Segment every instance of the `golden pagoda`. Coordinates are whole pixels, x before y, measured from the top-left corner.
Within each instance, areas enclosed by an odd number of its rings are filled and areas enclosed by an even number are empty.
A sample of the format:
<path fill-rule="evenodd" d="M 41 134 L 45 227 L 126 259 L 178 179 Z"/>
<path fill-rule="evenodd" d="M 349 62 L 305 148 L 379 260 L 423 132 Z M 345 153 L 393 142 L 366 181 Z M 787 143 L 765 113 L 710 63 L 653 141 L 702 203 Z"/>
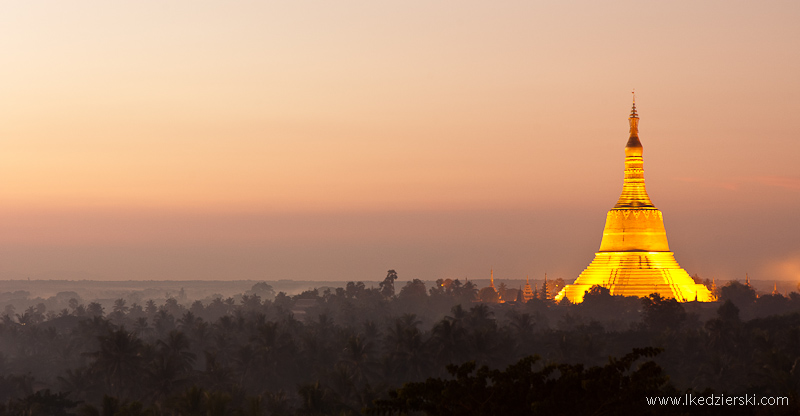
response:
<path fill-rule="evenodd" d="M 653 204 L 646 193 L 643 171 L 643 149 L 638 136 L 638 117 L 634 98 L 632 110 L 629 118 L 630 135 L 625 148 L 625 164 L 623 190 L 617 204 L 608 212 L 600 248 L 594 259 L 572 284 L 563 288 L 556 296 L 557 301 L 565 297 L 574 303 L 581 302 L 586 291 L 596 284 L 608 288 L 612 295 L 644 297 L 654 293 L 683 302 L 694 300 L 711 302 L 714 298 L 704 285 L 695 283 L 688 273 L 680 267 L 669 248 L 661 212 Z"/>
<path fill-rule="evenodd" d="M 523 298 L 524 302 L 527 302 L 535 297 L 535 296 L 529 282 L 529 278 L 530 277 L 526 276 L 526 282 L 524 288 L 523 294 Z"/>
<path fill-rule="evenodd" d="M 478 296 L 481 301 L 485 302 L 500 303 L 504 303 L 505 301 L 497 290 L 494 284 L 493 268 L 490 273 L 490 286 L 484 288 L 479 291 Z"/>

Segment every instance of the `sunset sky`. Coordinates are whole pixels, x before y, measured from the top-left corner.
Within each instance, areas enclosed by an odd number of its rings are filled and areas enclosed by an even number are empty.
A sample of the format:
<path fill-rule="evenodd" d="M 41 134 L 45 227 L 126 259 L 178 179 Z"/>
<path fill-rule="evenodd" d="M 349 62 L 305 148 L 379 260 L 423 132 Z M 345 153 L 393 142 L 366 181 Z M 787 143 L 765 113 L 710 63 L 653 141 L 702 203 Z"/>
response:
<path fill-rule="evenodd" d="M 600 244 L 605 216 L 620 194 L 632 88 L 636 90 L 648 193 L 664 216 L 671 249 L 689 274 L 725 279 L 800 280 L 800 2 L 688 1 L 661 2 L 529 1 L 303 1 L 182 1 L 13 1 L 0 3 L 0 279 L 232 279 L 381 280 L 389 269 L 397 269 L 401 279 L 486 278 L 493 267 L 497 279 L 561 277 L 570 282 L 589 264 Z"/>

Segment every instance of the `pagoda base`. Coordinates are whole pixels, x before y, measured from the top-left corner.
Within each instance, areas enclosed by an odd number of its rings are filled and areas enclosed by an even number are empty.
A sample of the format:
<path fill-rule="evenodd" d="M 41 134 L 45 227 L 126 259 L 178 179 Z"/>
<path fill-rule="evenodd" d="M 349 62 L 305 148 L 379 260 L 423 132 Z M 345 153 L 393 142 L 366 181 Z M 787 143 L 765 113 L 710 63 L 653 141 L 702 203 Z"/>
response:
<path fill-rule="evenodd" d="M 681 302 L 694 301 L 714 301 L 713 295 L 704 285 L 695 283 L 688 273 L 677 263 L 672 252 L 643 252 L 627 251 L 625 252 L 597 252 L 595 258 L 573 283 L 563 288 L 556 297 L 557 301 L 565 297 L 574 303 L 582 302 L 585 292 L 595 285 L 599 285 L 608 288 L 612 295 L 644 297 L 656 292 L 664 298 L 674 298 Z"/>

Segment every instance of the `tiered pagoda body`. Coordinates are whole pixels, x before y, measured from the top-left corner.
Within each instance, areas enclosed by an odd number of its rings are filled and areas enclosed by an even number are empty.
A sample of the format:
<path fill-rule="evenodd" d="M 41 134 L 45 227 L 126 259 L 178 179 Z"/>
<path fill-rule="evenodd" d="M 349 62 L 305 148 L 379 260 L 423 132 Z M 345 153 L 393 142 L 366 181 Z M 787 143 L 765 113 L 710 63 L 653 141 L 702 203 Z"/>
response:
<path fill-rule="evenodd" d="M 630 135 L 625 148 L 625 165 L 623 189 L 617 204 L 608 212 L 600 248 L 594 259 L 572 284 L 567 286 L 556 296 L 556 301 L 565 297 L 574 303 L 581 302 L 586 291 L 596 284 L 608 288 L 612 295 L 633 296 L 647 296 L 652 293 L 658 293 L 663 297 L 676 299 L 680 301 L 713 301 L 712 293 L 703 285 L 695 283 L 688 273 L 680 267 L 669 248 L 661 211 L 654 206 L 646 192 L 643 171 L 643 148 L 638 136 L 638 118 L 635 101 L 629 118 Z"/>

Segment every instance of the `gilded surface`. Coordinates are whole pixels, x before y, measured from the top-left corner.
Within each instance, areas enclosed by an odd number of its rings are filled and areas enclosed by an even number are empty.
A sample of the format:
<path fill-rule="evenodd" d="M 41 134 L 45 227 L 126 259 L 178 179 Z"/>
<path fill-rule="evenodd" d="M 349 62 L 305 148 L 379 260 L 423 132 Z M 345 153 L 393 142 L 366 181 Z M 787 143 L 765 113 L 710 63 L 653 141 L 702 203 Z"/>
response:
<path fill-rule="evenodd" d="M 572 285 L 567 285 L 556 297 L 556 301 L 565 297 L 574 303 L 581 302 L 586 291 L 594 285 L 600 285 L 609 289 L 612 295 L 631 296 L 646 296 L 652 293 L 658 293 L 663 297 L 674 298 L 680 301 L 713 301 L 712 293 L 703 285 L 695 283 L 688 273 L 680 267 L 669 248 L 662 214 L 652 203 L 645 189 L 643 162 L 643 148 L 638 136 L 638 116 L 634 103 L 630 118 L 630 136 L 625 148 L 625 165 L 623 189 L 618 202 L 608 213 L 600 247 L 593 260 Z"/>

